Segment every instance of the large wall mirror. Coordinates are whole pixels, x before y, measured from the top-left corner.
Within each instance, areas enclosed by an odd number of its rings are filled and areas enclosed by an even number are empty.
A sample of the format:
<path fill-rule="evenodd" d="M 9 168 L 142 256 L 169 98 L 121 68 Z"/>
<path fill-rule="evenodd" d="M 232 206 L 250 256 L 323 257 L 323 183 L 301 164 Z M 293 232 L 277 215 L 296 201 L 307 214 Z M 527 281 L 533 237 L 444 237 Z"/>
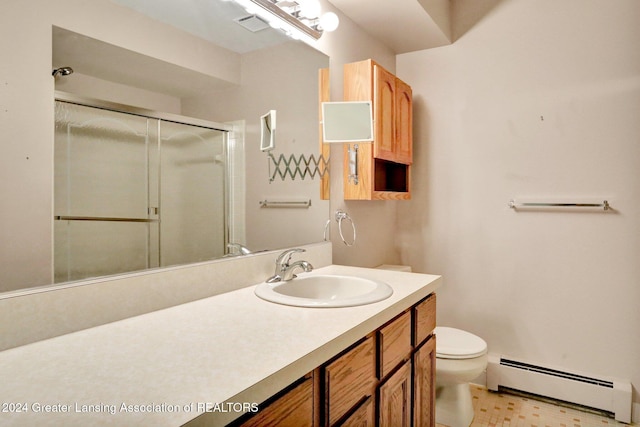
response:
<path fill-rule="evenodd" d="M 56 73 L 50 99 L 63 98 L 55 107 L 55 129 L 51 129 L 51 140 L 55 140 L 52 197 L 54 205 L 50 227 L 53 235 L 41 235 L 41 243 L 33 247 L 33 258 L 12 265 L 13 272 L 0 281 L 0 292 L 9 292 L 115 273 L 101 267 L 112 261 L 103 257 L 120 255 L 128 271 L 223 258 L 249 251 L 258 252 L 322 241 L 330 203 L 320 198 L 318 179 L 272 179 L 267 153 L 260 151 L 260 118 L 266 111 L 277 110 L 278 130 L 273 154 L 318 154 L 318 70 L 329 66 L 329 57 L 305 44 L 290 39 L 274 28 L 246 29 L 240 24 L 248 14 L 234 2 L 219 0 L 150 1 L 140 0 L 99 0 L 99 9 L 113 11 L 113 17 L 131 14 L 146 25 L 131 31 L 131 43 L 120 36 L 102 40 L 101 35 L 108 34 L 111 16 L 106 16 L 93 33 L 86 25 L 74 25 L 73 2 L 61 0 L 55 13 L 68 14 L 58 23 L 52 19 L 52 69 L 71 66 L 73 74 Z M 116 219 L 144 217 L 150 221 L 129 223 L 118 221 L 95 223 L 64 218 L 59 209 L 77 201 L 72 189 L 83 187 L 88 216 Z M 143 194 L 144 204 L 133 204 L 119 213 L 117 203 L 108 198 L 116 192 Z M 164 214 L 177 226 L 154 241 L 158 216 Z M 174 193 L 158 210 L 158 201 L 149 196 L 149 188 L 155 186 Z M 216 246 L 192 257 L 185 257 L 197 237 Z M 265 200 L 305 200 L 301 207 L 266 208 Z M 216 213 L 195 214 L 201 204 L 220 202 L 222 218 Z M 89 273 L 74 274 L 72 257 L 80 258 Z M 50 271 L 50 280 L 31 274 L 36 260 L 40 270 Z M 126 239 L 108 243 L 104 240 L 121 228 Z M 200 53 L 185 56 L 185 62 L 174 60 L 180 50 Z M 99 128 L 113 126 L 108 136 L 94 137 Z M 166 263 L 152 254 L 164 245 Z M 133 107 L 141 115 L 118 111 L 117 106 Z M 222 131 L 208 129 L 208 123 L 221 124 Z M 155 113 L 165 113 L 171 120 L 158 120 Z M 133 142 L 123 142 L 127 133 L 135 134 Z M 92 245 L 110 246 L 105 253 Z M 80 11 L 77 19 L 85 19 L 88 11 Z M 113 32 L 123 31 L 114 21 Z M 171 240 L 180 241 L 183 247 L 172 245 Z M 163 54 L 163 45 L 174 54 Z M 227 248 L 227 242 L 242 245 Z M 141 258 L 134 260 L 127 251 Z M 177 207 L 168 215 L 171 204 Z M 172 172 L 174 164 L 181 170 Z"/>

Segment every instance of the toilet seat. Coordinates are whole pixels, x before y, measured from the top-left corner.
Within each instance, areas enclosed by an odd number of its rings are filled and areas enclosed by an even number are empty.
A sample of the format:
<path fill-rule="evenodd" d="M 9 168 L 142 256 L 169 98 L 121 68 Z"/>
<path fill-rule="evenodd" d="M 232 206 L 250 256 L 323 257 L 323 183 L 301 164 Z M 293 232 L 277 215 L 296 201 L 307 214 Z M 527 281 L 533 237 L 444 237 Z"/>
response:
<path fill-rule="evenodd" d="M 487 343 L 481 338 L 464 330 L 448 327 L 441 327 L 439 326 L 435 328 L 436 342 L 436 358 L 449 359 L 469 359 L 482 356 L 487 352 Z"/>

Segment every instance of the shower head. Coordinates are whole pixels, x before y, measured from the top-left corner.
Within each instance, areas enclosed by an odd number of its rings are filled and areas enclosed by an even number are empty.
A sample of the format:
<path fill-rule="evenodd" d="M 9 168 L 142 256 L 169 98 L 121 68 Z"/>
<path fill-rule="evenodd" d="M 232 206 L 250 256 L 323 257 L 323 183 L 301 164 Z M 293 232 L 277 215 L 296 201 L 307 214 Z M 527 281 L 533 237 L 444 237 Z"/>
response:
<path fill-rule="evenodd" d="M 59 73 L 59 75 L 66 76 L 71 74 L 75 71 L 70 67 L 66 66 L 65 67 L 61 67 L 53 70 L 52 75 L 54 77 L 56 77 Z"/>

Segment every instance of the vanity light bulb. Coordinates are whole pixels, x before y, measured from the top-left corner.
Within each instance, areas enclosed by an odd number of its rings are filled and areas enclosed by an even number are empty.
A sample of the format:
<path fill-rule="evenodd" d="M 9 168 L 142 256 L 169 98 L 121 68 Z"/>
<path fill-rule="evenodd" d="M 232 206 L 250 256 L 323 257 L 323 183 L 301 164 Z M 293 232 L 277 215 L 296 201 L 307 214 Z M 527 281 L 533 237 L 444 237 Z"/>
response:
<path fill-rule="evenodd" d="M 327 12 L 320 17 L 320 25 L 324 31 L 331 32 L 337 29 L 339 25 L 339 18 L 335 13 L 331 12 Z"/>
<path fill-rule="evenodd" d="M 316 18 L 320 15 L 321 11 L 321 6 L 318 0 L 297 0 L 300 7 L 300 15 L 310 19 Z"/>

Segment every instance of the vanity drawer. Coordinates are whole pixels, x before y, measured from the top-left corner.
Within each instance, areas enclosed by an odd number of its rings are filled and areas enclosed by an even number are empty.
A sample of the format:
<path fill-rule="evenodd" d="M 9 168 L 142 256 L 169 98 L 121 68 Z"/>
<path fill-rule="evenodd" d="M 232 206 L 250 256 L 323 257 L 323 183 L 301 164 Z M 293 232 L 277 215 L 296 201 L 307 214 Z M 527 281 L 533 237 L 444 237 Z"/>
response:
<path fill-rule="evenodd" d="M 414 307 L 414 320 L 415 336 L 414 345 L 417 347 L 432 333 L 436 326 L 436 294 L 434 292 Z"/>
<path fill-rule="evenodd" d="M 374 337 L 370 336 L 327 365 L 324 370 L 325 388 L 325 425 L 333 425 L 360 401 L 373 394 L 375 383 L 375 354 Z"/>
<path fill-rule="evenodd" d="M 404 360 L 408 358 L 412 351 L 411 338 L 411 311 L 407 311 L 379 330 L 378 336 L 380 356 L 380 377 L 384 378 L 397 366 Z"/>
<path fill-rule="evenodd" d="M 267 426 L 314 427 L 314 404 L 313 395 L 314 391 L 313 376 L 307 376 L 300 382 L 293 386 L 291 389 L 263 407 L 255 414 L 240 424 L 232 423 L 231 426 L 244 427 L 265 427 Z"/>

